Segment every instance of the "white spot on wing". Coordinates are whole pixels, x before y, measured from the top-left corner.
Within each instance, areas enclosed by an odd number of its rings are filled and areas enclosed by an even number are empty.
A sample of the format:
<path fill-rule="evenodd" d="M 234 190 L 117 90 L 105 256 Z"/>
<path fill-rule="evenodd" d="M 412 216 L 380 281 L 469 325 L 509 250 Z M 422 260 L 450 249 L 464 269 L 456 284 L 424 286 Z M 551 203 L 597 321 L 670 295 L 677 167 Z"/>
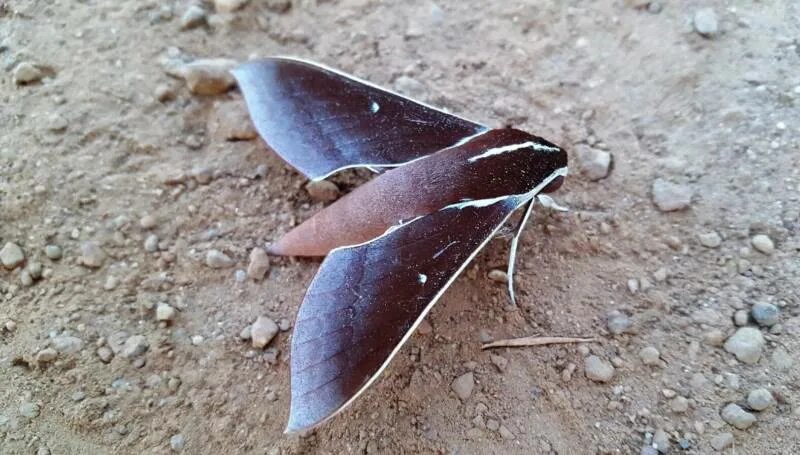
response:
<path fill-rule="evenodd" d="M 418 277 L 418 279 L 421 284 L 425 284 L 426 283 L 428 278 L 427 275 L 423 274 L 419 274 Z"/>
<path fill-rule="evenodd" d="M 560 150 L 559 148 L 545 145 L 537 142 L 530 141 L 522 143 L 509 145 L 500 147 L 492 148 L 481 154 L 472 157 L 467 160 L 471 163 L 481 159 L 500 154 L 517 150 L 524 148 L 532 148 L 537 151 L 550 151 L 555 152 Z"/>
<path fill-rule="evenodd" d="M 376 113 L 380 110 L 380 106 L 377 102 L 373 101 L 372 100 L 370 108 L 372 113 Z"/>

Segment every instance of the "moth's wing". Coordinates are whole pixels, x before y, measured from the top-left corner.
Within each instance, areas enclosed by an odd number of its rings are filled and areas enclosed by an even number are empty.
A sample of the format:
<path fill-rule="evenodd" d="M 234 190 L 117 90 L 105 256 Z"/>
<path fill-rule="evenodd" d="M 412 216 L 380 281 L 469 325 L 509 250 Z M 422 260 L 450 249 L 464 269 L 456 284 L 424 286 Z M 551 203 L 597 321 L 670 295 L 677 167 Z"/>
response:
<path fill-rule="evenodd" d="M 269 58 L 244 63 L 233 71 L 246 102 L 256 129 L 269 146 L 291 165 L 311 179 L 321 179 L 341 169 L 353 167 L 378 168 L 396 166 L 425 156 L 487 130 L 486 127 L 412 100 L 340 72 L 316 64 L 289 58 Z"/>
<path fill-rule="evenodd" d="M 515 210 L 528 200 L 522 196 L 510 197 L 456 204 L 404 224 L 367 243 L 333 250 L 324 261 L 308 290 L 299 310 L 292 339 L 291 364 L 291 408 L 287 432 L 308 429 L 317 425 L 344 408 L 371 384 L 390 361 L 440 296 Z"/>

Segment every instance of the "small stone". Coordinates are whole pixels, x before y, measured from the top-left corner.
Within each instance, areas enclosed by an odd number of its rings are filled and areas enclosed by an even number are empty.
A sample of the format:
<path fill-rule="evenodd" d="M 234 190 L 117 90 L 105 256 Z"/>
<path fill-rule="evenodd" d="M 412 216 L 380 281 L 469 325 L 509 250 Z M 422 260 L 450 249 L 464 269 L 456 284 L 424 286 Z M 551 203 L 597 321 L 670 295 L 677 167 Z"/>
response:
<path fill-rule="evenodd" d="M 247 278 L 247 274 L 244 270 L 240 269 L 237 269 L 234 273 L 234 280 L 239 283 L 244 282 Z"/>
<path fill-rule="evenodd" d="M 42 278 L 43 268 L 42 264 L 38 262 L 31 262 L 26 269 L 32 278 L 35 280 Z"/>
<path fill-rule="evenodd" d="M 214 4 L 215 10 L 219 13 L 231 13 L 237 11 L 241 9 L 247 4 L 249 0 L 214 0 Z"/>
<path fill-rule="evenodd" d="M 268 345 L 277 334 L 279 332 L 279 328 L 273 320 L 265 316 L 259 316 L 253 324 L 251 328 L 251 338 L 252 346 L 257 349 L 262 349 Z"/>
<path fill-rule="evenodd" d="M 185 437 L 181 434 L 176 434 L 170 437 L 170 446 L 173 451 L 182 451 L 185 446 Z"/>
<path fill-rule="evenodd" d="M 771 360 L 772 364 L 776 370 L 781 371 L 787 371 L 791 369 L 793 365 L 793 359 L 791 355 L 782 347 L 777 347 L 773 352 Z"/>
<path fill-rule="evenodd" d="M 135 335 L 126 339 L 119 354 L 123 357 L 131 359 L 139 356 L 145 353 L 149 348 L 149 344 L 146 338 L 141 335 Z"/>
<path fill-rule="evenodd" d="M 719 347 L 723 346 L 725 339 L 725 333 L 718 329 L 712 329 L 705 334 L 705 342 L 714 347 Z"/>
<path fill-rule="evenodd" d="M 688 187 L 683 185 L 679 185 L 659 178 L 655 180 L 652 186 L 652 193 L 653 201 L 659 210 L 663 212 L 677 211 L 685 209 L 690 206 L 693 194 L 692 190 Z"/>
<path fill-rule="evenodd" d="M 208 131 L 211 131 L 212 136 L 219 137 L 227 141 L 236 141 L 251 140 L 256 138 L 258 134 L 245 107 L 244 103 L 240 102 L 225 102 L 217 105 L 212 115 L 209 116 L 208 125 Z"/>
<path fill-rule="evenodd" d="M 44 77 L 44 73 L 35 65 L 29 62 L 21 62 L 14 70 L 13 76 L 14 82 L 18 85 L 23 85 L 38 82 Z"/>
<path fill-rule="evenodd" d="M 608 312 L 606 316 L 606 321 L 607 327 L 610 332 L 615 335 L 621 334 L 625 332 L 632 326 L 632 322 L 630 318 L 625 314 L 617 310 L 613 310 Z"/>
<path fill-rule="evenodd" d="M 97 352 L 96 352 L 98 356 L 103 363 L 109 363 L 113 358 L 113 351 L 108 347 L 105 346 L 98 348 Z"/>
<path fill-rule="evenodd" d="M 333 183 L 326 180 L 320 180 L 318 181 L 311 181 L 306 186 L 306 190 L 312 199 L 319 202 L 330 202 L 339 198 L 339 188 Z"/>
<path fill-rule="evenodd" d="M 652 442 L 653 448 L 657 449 L 661 453 L 668 453 L 670 444 L 669 439 L 669 435 L 662 429 L 657 429 L 654 434 Z"/>
<path fill-rule="evenodd" d="M 734 324 L 739 327 L 746 326 L 749 320 L 749 313 L 745 310 L 737 310 L 734 314 Z"/>
<path fill-rule="evenodd" d="M 724 421 L 738 429 L 743 430 L 748 428 L 756 421 L 756 417 L 752 414 L 745 411 L 738 405 L 734 403 L 729 403 L 721 412 L 721 416 Z"/>
<path fill-rule="evenodd" d="M 172 85 L 166 84 L 159 84 L 156 88 L 154 92 L 154 96 L 159 102 L 164 103 L 174 100 L 176 98 L 176 94 L 175 90 Z"/>
<path fill-rule="evenodd" d="M 642 447 L 639 453 L 639 455 L 658 455 L 659 451 L 655 448 L 649 445 Z"/>
<path fill-rule="evenodd" d="M 704 8 L 699 10 L 694 14 L 693 23 L 694 28 L 697 33 L 707 38 L 711 38 L 718 33 L 718 22 L 716 14 L 714 10 L 710 8 Z"/>
<path fill-rule="evenodd" d="M 159 248 L 159 240 L 158 236 L 154 234 L 150 234 L 146 239 L 144 243 L 144 247 L 147 252 L 157 252 Z"/>
<path fill-rule="evenodd" d="M 73 336 L 65 335 L 61 335 L 55 337 L 51 339 L 51 343 L 54 349 L 60 353 L 67 354 L 74 354 L 79 352 L 83 347 L 83 341 L 79 338 Z"/>
<path fill-rule="evenodd" d="M 186 82 L 187 86 L 192 93 L 199 95 L 218 95 L 226 92 L 235 86 L 235 80 L 230 71 L 237 63 L 236 61 L 227 59 L 200 59 L 182 66 L 179 72 Z"/>
<path fill-rule="evenodd" d="M 753 248 L 765 255 L 770 255 L 774 253 L 775 247 L 773 241 L 766 235 L 761 234 L 751 237 L 751 244 Z"/>
<path fill-rule="evenodd" d="M 508 283 L 508 277 L 507 272 L 498 269 L 494 269 L 488 272 L 488 278 L 492 281 L 499 283 Z"/>
<path fill-rule="evenodd" d="M 197 5 L 190 5 L 181 17 L 180 26 L 181 30 L 188 30 L 203 26 L 207 23 L 207 13 L 203 8 Z"/>
<path fill-rule="evenodd" d="M 81 256 L 80 260 L 82 265 L 91 268 L 97 268 L 102 267 L 106 257 L 106 254 L 98 244 L 92 241 L 88 241 L 81 244 Z"/>
<path fill-rule="evenodd" d="M 724 347 L 727 352 L 735 355 L 738 360 L 744 363 L 751 364 L 757 363 L 760 358 L 763 347 L 765 343 L 764 337 L 758 329 L 751 327 L 741 327 L 725 342 Z"/>
<path fill-rule="evenodd" d="M 189 174 L 194 179 L 200 184 L 203 185 L 209 184 L 213 178 L 213 172 L 210 168 L 203 166 L 199 166 L 192 169 Z"/>
<path fill-rule="evenodd" d="M 119 280 L 116 276 L 112 275 L 108 275 L 106 279 L 103 286 L 104 290 L 109 291 L 111 291 L 115 289 L 119 284 Z"/>
<path fill-rule="evenodd" d="M 424 100 L 427 96 L 427 90 L 425 86 L 415 79 L 405 75 L 402 75 L 396 79 L 394 86 L 400 93 L 416 100 Z"/>
<path fill-rule="evenodd" d="M 753 318 L 759 325 L 768 327 L 777 324 L 779 320 L 779 311 L 778 307 L 772 304 L 763 302 L 759 302 L 754 304 L 751 310 L 751 314 Z"/>
<path fill-rule="evenodd" d="M 191 337 L 191 344 L 195 346 L 200 346 L 205 341 L 203 336 L 199 335 L 195 335 Z"/>
<path fill-rule="evenodd" d="M 493 363 L 498 370 L 498 371 L 502 373 L 506 370 L 508 364 L 508 360 L 505 358 L 501 356 L 493 354 L 491 354 L 490 357 L 491 362 Z"/>
<path fill-rule="evenodd" d="M 12 320 L 7 320 L 4 325 L 5 329 L 9 332 L 13 332 L 16 330 L 17 326 L 16 322 Z"/>
<path fill-rule="evenodd" d="M 26 259 L 22 250 L 17 244 L 8 241 L 0 251 L 0 263 L 6 268 L 10 270 L 16 268 Z"/>
<path fill-rule="evenodd" d="M 46 245 L 44 250 L 47 257 L 52 260 L 58 260 L 62 258 L 62 250 L 59 246 L 50 244 L 52 245 Z"/>
<path fill-rule="evenodd" d="M 732 446 L 734 442 L 734 435 L 729 432 L 725 432 L 727 433 L 722 433 L 714 437 L 710 440 L 710 444 L 713 449 L 720 452 Z"/>
<path fill-rule="evenodd" d="M 764 388 L 753 389 L 748 395 L 747 400 L 748 406 L 755 411 L 762 411 L 768 408 L 774 404 L 775 400 L 770 391 Z"/>
<path fill-rule="evenodd" d="M 243 340 L 250 340 L 251 338 L 251 333 L 252 325 L 248 325 L 241 330 L 239 334 L 239 338 Z"/>
<path fill-rule="evenodd" d="M 263 279 L 270 268 L 270 264 L 269 257 L 263 249 L 259 247 L 256 247 L 251 250 L 249 257 L 249 264 L 247 270 L 247 274 L 252 280 L 259 281 Z"/>
<path fill-rule="evenodd" d="M 656 348 L 651 346 L 643 347 L 639 352 L 639 356 L 641 361 L 646 365 L 653 366 L 657 366 L 661 365 L 660 352 Z"/>
<path fill-rule="evenodd" d="M 20 275 L 20 280 L 22 285 L 26 287 L 30 287 L 34 284 L 34 280 L 33 278 L 27 270 L 23 270 Z"/>
<path fill-rule="evenodd" d="M 45 364 L 53 361 L 58 357 L 58 353 L 55 349 L 49 348 L 45 348 L 40 351 L 36 354 L 35 361 L 39 364 Z"/>
<path fill-rule="evenodd" d="M 685 413 L 689 408 L 689 403 L 688 399 L 682 396 L 677 396 L 671 400 L 669 404 L 671 410 L 676 413 Z"/>
<path fill-rule="evenodd" d="M 639 280 L 635 278 L 632 278 L 627 280 L 627 287 L 630 293 L 632 294 L 636 294 L 640 289 L 640 285 Z"/>
<path fill-rule="evenodd" d="M 426 320 L 428 319 L 423 319 L 417 328 L 417 332 L 422 335 L 428 335 L 432 333 L 433 329 L 432 325 Z"/>
<path fill-rule="evenodd" d="M 142 229 L 148 230 L 154 228 L 157 224 L 157 219 L 152 215 L 149 214 L 145 215 L 139 220 L 139 224 Z"/>
<path fill-rule="evenodd" d="M 508 440 L 513 440 L 515 437 L 513 433 L 506 427 L 504 425 L 500 425 L 498 431 L 502 438 Z"/>
<path fill-rule="evenodd" d="M 578 157 L 580 165 L 580 169 L 583 174 L 592 181 L 597 181 L 606 178 L 610 172 L 612 161 L 612 156 L 609 152 L 595 149 L 583 146 L 576 147 L 575 151 Z"/>
<path fill-rule="evenodd" d="M 19 405 L 19 413 L 24 417 L 30 419 L 36 418 L 40 412 L 39 405 L 35 403 L 26 401 Z"/>
<path fill-rule="evenodd" d="M 591 380 L 598 382 L 608 382 L 614 377 L 615 369 L 612 364 L 602 359 L 595 355 L 591 355 L 586 358 L 584 368 L 586 377 Z"/>
<path fill-rule="evenodd" d="M 474 387 L 474 376 L 473 372 L 468 372 L 458 377 L 451 383 L 451 387 L 457 396 L 462 402 L 467 400 L 471 395 L 473 391 Z"/>
<path fill-rule="evenodd" d="M 228 268 L 233 266 L 234 262 L 231 258 L 224 253 L 215 249 L 207 251 L 206 255 L 205 262 L 208 267 L 217 269 L 224 268 Z"/>
<path fill-rule="evenodd" d="M 700 234 L 698 237 L 700 244 L 705 247 L 715 249 L 713 248 L 717 248 L 721 245 L 722 241 L 720 236 L 717 232 L 711 232 Z"/>
<path fill-rule="evenodd" d="M 71 399 L 75 402 L 79 402 L 83 401 L 86 397 L 86 393 L 83 391 L 81 391 L 80 390 L 73 393 L 72 392 Z"/>
<path fill-rule="evenodd" d="M 175 319 L 176 314 L 176 310 L 171 305 L 162 302 L 157 305 L 156 310 L 156 320 L 161 321 L 169 322 Z"/>

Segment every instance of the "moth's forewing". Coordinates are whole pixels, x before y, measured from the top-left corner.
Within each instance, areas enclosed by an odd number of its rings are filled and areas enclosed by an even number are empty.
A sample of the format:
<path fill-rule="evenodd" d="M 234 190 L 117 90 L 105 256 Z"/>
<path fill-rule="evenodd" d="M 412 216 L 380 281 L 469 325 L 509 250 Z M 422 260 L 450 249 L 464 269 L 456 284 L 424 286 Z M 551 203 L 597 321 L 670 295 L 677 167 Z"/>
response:
<path fill-rule="evenodd" d="M 255 127 L 267 144 L 286 161 L 311 179 L 319 179 L 346 167 L 375 167 L 399 165 L 430 154 L 486 130 L 486 127 L 409 99 L 343 73 L 308 62 L 289 58 L 270 58 L 246 62 L 233 71 L 246 102 Z"/>
<path fill-rule="evenodd" d="M 377 376 L 393 357 L 443 292 L 501 226 L 514 210 L 526 201 L 525 197 L 517 196 L 451 206 L 403 225 L 372 241 L 361 245 L 334 250 L 325 260 L 307 292 L 299 311 L 293 334 L 291 364 L 292 395 L 291 410 L 287 431 L 306 429 L 317 425 L 354 400 Z"/>

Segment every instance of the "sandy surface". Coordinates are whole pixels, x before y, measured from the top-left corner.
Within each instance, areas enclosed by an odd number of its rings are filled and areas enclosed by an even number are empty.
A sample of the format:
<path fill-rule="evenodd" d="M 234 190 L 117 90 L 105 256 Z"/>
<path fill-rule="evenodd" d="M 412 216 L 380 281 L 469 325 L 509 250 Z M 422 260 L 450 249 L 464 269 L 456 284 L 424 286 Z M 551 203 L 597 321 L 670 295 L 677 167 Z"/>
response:
<path fill-rule="evenodd" d="M 217 13 L 207 4 L 207 25 L 181 30 L 188 2 L 126 1 L 0 1 L 0 248 L 10 241 L 24 250 L 24 261 L 11 271 L 0 267 L 0 450 L 3 454 L 168 453 L 183 446 L 184 453 L 646 453 L 653 440 L 669 442 L 669 453 L 713 453 L 725 437 L 733 441 L 726 453 L 791 453 L 800 451 L 799 335 L 800 161 L 800 4 L 790 1 L 737 2 L 555 1 L 468 2 L 464 1 L 252 1 L 235 13 Z M 226 125 L 237 124 L 244 106 L 239 92 L 200 97 L 167 72 L 177 62 L 201 58 L 245 59 L 285 53 L 316 60 L 493 126 L 512 125 L 552 140 L 571 151 L 571 175 L 555 198 L 572 209 L 566 214 L 539 211 L 524 235 L 518 259 L 518 307 L 509 307 L 504 286 L 486 278 L 489 270 L 506 267 L 508 237 L 493 241 L 427 317 L 432 330 L 416 334 L 378 382 L 343 414 L 309 435 L 283 435 L 289 405 L 288 364 L 292 320 L 319 261 L 277 259 L 264 281 L 236 281 L 236 271 L 247 269 L 250 249 L 267 244 L 324 205 L 309 198 L 304 180 L 258 140 L 230 141 Z M 598 336 L 593 344 L 480 351 L 481 340 L 530 335 Z M 741 362 L 720 344 L 737 330 L 737 322 L 763 332 L 764 344 L 755 364 Z M 262 314 L 286 327 L 265 350 L 256 350 L 238 334 Z M 659 178 L 692 195 L 688 208 L 662 213 L 653 202 L 653 183 Z M 605 149 L 614 157 L 609 177 L 593 182 L 578 158 Z M 740 431 L 724 421 L 719 411 L 734 402 L 757 417 L 754 425 Z M 583 367 L 591 354 L 615 366 L 608 383 L 587 379 Z M 694 31 L 695 12 L 713 7 L 718 30 L 707 38 Z M 767 326 L 746 317 L 756 302 L 779 308 L 777 325 Z M 464 402 L 451 389 L 452 380 L 472 370 L 475 388 Z M 776 402 L 761 412 L 749 410 L 748 392 L 768 389 Z M 220 250 L 236 262 L 231 268 L 214 269 L 204 263 L 210 249 Z M 104 252 L 98 268 L 80 265 L 88 241 Z M 18 85 L 14 76 L 22 63 L 38 69 L 40 80 Z M 157 322 L 154 307 L 163 302 L 178 310 L 170 324 Z M 755 235 L 768 235 L 775 249 L 766 255 L 751 245 Z M 334 179 L 346 192 L 358 179 L 348 174 Z M 660 351 L 652 366 L 643 362 L 645 346 Z M 64 257 L 50 260 L 45 245 L 59 245 Z M 44 277 L 29 283 L 38 262 Z"/>

